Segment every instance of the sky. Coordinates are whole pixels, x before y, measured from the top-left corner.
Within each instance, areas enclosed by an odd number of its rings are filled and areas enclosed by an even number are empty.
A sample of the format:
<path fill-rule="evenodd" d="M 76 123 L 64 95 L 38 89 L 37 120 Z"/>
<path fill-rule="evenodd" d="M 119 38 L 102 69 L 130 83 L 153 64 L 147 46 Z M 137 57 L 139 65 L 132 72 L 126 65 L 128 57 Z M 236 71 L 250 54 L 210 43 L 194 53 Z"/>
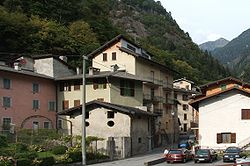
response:
<path fill-rule="evenodd" d="M 250 28 L 250 0 L 160 0 L 165 9 L 169 12 L 170 11 L 172 16 L 176 21 L 182 30 L 189 33 L 190 36 L 195 43 L 200 44 L 209 41 L 213 41 L 221 37 L 222 37 L 228 40 L 231 40 L 240 35 L 241 33 Z"/>

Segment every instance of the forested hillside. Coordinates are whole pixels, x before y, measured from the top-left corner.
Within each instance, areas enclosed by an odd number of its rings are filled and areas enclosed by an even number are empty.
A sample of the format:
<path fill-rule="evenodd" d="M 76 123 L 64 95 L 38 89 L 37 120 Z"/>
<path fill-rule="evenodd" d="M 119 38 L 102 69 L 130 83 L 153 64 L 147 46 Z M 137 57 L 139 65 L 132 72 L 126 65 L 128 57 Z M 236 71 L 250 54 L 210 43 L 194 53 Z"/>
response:
<path fill-rule="evenodd" d="M 250 74 L 249 76 L 250 68 L 250 28 L 231 41 L 225 46 L 221 48 L 218 48 L 211 52 L 213 56 L 226 66 L 228 66 L 235 74 L 237 76 L 242 79 L 246 81 L 250 81 Z"/>
<path fill-rule="evenodd" d="M 200 84 L 227 76 L 230 73 L 210 55 L 201 51 L 196 44 L 194 44 L 189 36 L 189 34 L 180 29 L 176 22 L 172 17 L 170 12 L 168 12 L 161 6 L 160 2 L 156 2 L 152 0 L 63 0 L 59 1 L 55 0 L 46 1 L 28 0 L 23 1 L 19 0 L 2 0 L 0 4 L 0 52 L 9 52 L 37 54 L 51 53 L 59 55 L 83 54 L 87 54 L 117 35 L 121 33 L 145 48 L 154 55 L 154 59 L 163 64 L 174 69 L 180 73 L 176 78 L 184 76 Z"/>

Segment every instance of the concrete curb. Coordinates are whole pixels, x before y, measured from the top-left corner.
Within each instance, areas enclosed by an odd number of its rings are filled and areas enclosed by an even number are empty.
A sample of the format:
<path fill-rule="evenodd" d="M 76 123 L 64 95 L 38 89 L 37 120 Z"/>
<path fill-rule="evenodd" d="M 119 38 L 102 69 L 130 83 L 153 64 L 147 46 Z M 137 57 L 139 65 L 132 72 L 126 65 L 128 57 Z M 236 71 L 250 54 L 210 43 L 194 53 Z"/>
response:
<path fill-rule="evenodd" d="M 158 159 L 157 159 L 146 162 L 144 162 L 144 165 L 146 166 L 150 166 L 154 165 L 165 162 L 166 161 L 165 157 L 163 157 Z"/>

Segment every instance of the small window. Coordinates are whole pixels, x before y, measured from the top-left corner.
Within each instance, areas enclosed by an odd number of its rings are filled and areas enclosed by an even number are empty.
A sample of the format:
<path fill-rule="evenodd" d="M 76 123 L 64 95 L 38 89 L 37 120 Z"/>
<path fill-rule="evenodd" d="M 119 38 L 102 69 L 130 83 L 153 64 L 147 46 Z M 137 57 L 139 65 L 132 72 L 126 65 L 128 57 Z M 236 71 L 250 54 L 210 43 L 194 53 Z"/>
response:
<path fill-rule="evenodd" d="M 187 120 L 187 114 L 184 114 L 184 120 Z"/>
<path fill-rule="evenodd" d="M 89 122 L 86 121 L 85 124 L 86 128 L 87 127 L 90 125 Z"/>
<path fill-rule="evenodd" d="M 112 55 L 112 60 L 116 60 L 116 52 L 113 52 Z"/>
<path fill-rule="evenodd" d="M 188 95 L 187 94 L 183 94 L 182 97 L 183 101 L 187 101 L 188 99 Z"/>
<path fill-rule="evenodd" d="M 74 107 L 80 106 L 80 100 L 74 100 Z"/>
<path fill-rule="evenodd" d="M 49 101 L 48 104 L 48 110 L 51 111 L 55 111 L 56 109 L 56 105 L 55 101 Z"/>
<path fill-rule="evenodd" d="M 33 93 L 38 93 L 39 91 L 39 84 L 35 83 L 33 83 L 32 90 Z"/>
<path fill-rule="evenodd" d="M 64 82 L 66 83 L 60 83 L 59 86 L 60 91 L 71 91 L 71 85 L 72 84 L 68 83 Z"/>
<path fill-rule="evenodd" d="M 141 143 L 142 141 L 141 137 L 138 138 L 138 143 Z"/>
<path fill-rule="evenodd" d="M 69 101 L 68 100 L 64 100 L 62 103 L 62 109 L 64 110 L 69 108 Z"/>
<path fill-rule="evenodd" d="M 187 132 L 187 124 L 183 124 L 183 131 L 186 132 Z"/>
<path fill-rule="evenodd" d="M 44 122 L 44 129 L 50 129 L 50 122 Z"/>
<path fill-rule="evenodd" d="M 107 61 L 107 53 L 103 53 L 103 61 Z"/>
<path fill-rule="evenodd" d="M 75 81 L 74 84 L 74 90 L 80 90 L 80 81 Z"/>
<path fill-rule="evenodd" d="M 183 104 L 183 110 L 188 110 L 189 108 L 190 107 L 186 104 Z"/>
<path fill-rule="evenodd" d="M 107 87 L 107 81 L 102 79 L 97 79 L 99 80 L 94 80 L 93 83 L 93 88 L 94 90 L 99 89 L 106 89 Z"/>
<path fill-rule="evenodd" d="M 242 109 L 241 112 L 241 119 L 244 120 L 250 120 L 250 109 Z"/>
<path fill-rule="evenodd" d="M 232 133 L 228 132 L 229 133 L 217 133 L 217 141 L 218 145 L 220 143 L 236 143 L 236 133 Z"/>
<path fill-rule="evenodd" d="M 127 44 L 127 48 L 134 52 L 136 52 L 136 48 L 129 44 Z"/>
<path fill-rule="evenodd" d="M 107 124 L 109 127 L 113 127 L 114 126 L 114 122 L 112 121 L 108 121 Z"/>
<path fill-rule="evenodd" d="M 11 97 L 3 97 L 3 107 L 8 108 L 12 107 L 11 106 Z"/>
<path fill-rule="evenodd" d="M 39 109 L 39 100 L 33 100 L 32 104 L 32 108 L 35 110 Z"/>
<path fill-rule="evenodd" d="M 226 84 L 221 84 L 220 86 L 221 90 L 226 90 L 227 86 Z"/>
<path fill-rule="evenodd" d="M 85 112 L 85 119 L 89 119 L 89 112 Z"/>
<path fill-rule="evenodd" d="M 11 118 L 3 118 L 3 123 L 2 124 L 3 130 L 10 130 Z"/>
<path fill-rule="evenodd" d="M 114 118 L 114 112 L 112 111 L 108 111 L 107 114 L 107 118 Z"/>
<path fill-rule="evenodd" d="M 11 85 L 11 80 L 9 79 L 4 78 L 3 81 L 3 88 L 6 89 L 10 89 Z"/>
<path fill-rule="evenodd" d="M 35 130 L 39 129 L 39 122 L 35 121 L 33 123 L 33 129 Z"/>
<path fill-rule="evenodd" d="M 131 97 L 135 96 L 135 85 L 133 81 L 125 80 L 121 80 L 120 83 L 120 95 L 123 96 L 131 96 Z"/>

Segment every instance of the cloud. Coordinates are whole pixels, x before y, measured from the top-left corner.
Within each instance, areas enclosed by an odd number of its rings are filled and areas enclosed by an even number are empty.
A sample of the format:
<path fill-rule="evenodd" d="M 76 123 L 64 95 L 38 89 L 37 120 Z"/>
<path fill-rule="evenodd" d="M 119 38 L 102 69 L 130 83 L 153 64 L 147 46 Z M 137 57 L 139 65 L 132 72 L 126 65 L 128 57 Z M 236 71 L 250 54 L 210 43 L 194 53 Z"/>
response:
<path fill-rule="evenodd" d="M 190 34 L 194 42 L 199 44 L 209 41 L 214 41 L 222 37 L 224 37 L 220 34 L 209 31 L 200 30 L 196 30 L 191 34 Z"/>

